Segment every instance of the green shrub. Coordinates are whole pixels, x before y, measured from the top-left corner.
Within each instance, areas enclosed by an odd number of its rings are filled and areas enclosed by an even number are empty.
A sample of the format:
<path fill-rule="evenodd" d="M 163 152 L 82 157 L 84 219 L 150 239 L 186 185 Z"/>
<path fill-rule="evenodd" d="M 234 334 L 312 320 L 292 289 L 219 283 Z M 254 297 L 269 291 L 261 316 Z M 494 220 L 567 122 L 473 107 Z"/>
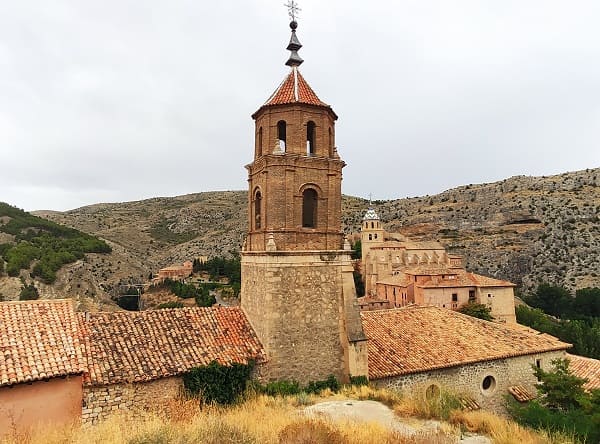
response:
<path fill-rule="evenodd" d="M 266 394 L 270 396 L 280 396 L 295 395 L 301 393 L 302 389 L 299 382 L 294 380 L 281 380 L 267 383 L 264 387 L 261 387 L 261 391 Z"/>
<path fill-rule="evenodd" d="M 327 379 L 323 380 L 314 381 L 310 381 L 307 385 L 305 389 L 306 393 L 318 393 L 325 389 L 329 389 L 334 392 L 339 391 L 340 387 L 340 383 L 334 375 L 329 375 Z"/>
<path fill-rule="evenodd" d="M 360 376 L 350 376 L 350 385 L 355 386 L 364 386 L 369 384 L 369 382 L 367 376 L 362 375 Z"/>
<path fill-rule="evenodd" d="M 35 300 L 39 299 L 39 294 L 38 289 L 32 284 L 28 284 L 30 285 L 26 285 L 22 286 L 19 296 L 19 300 L 23 301 L 28 300 Z"/>
<path fill-rule="evenodd" d="M 193 368 L 183 376 L 184 388 L 189 396 L 196 396 L 209 403 L 228 404 L 234 403 L 245 390 L 254 366 L 253 361 L 246 364 L 240 364 L 234 363 L 229 366 L 225 366 L 215 361 L 206 366 Z"/>
<path fill-rule="evenodd" d="M 461 307 L 458 311 L 461 313 L 477 318 L 489 321 L 495 320 L 491 314 L 491 308 L 484 304 L 475 303 L 473 302 L 469 302 Z"/>

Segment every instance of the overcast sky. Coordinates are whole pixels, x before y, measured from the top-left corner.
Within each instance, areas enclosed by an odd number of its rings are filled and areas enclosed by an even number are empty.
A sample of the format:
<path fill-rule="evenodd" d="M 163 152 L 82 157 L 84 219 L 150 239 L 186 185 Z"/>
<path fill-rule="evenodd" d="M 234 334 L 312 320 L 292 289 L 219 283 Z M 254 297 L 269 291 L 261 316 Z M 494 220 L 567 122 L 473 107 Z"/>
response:
<path fill-rule="evenodd" d="M 93 203 L 122 201 L 214 190 L 246 189 L 245 164 L 251 161 L 254 140 L 252 115 L 287 75 L 289 28 L 284 0 L 209 1 L 205 0 L 72 0 L 0 1 L 0 199 L 28 210 L 45 209 L 66 210 Z M 600 166 L 600 3 L 596 0 L 454 0 L 404 0 L 384 1 L 300 0 L 299 38 L 302 44 L 302 73 L 322 100 L 332 105 L 339 117 L 336 132 L 337 151 L 348 164 L 344 171 L 343 193 L 380 199 L 432 194 L 463 184 L 489 182 L 520 174 L 545 175 Z"/>

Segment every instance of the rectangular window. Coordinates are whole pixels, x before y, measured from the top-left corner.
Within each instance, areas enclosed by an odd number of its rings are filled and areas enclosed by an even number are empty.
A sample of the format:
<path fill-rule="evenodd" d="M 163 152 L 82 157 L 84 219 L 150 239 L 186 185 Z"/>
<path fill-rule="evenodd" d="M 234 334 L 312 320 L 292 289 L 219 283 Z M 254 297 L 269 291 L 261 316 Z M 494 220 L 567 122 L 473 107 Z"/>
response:
<path fill-rule="evenodd" d="M 469 302 L 474 302 L 475 300 L 475 290 L 469 290 Z"/>
<path fill-rule="evenodd" d="M 452 302 L 456 302 L 458 301 L 458 297 L 457 293 L 453 293 L 452 296 Z"/>

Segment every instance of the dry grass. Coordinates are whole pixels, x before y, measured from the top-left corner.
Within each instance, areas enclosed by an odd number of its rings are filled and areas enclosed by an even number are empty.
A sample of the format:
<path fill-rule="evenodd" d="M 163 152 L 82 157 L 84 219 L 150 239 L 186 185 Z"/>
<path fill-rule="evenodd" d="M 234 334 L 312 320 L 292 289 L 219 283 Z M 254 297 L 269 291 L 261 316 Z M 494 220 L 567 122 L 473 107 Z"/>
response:
<path fill-rule="evenodd" d="M 554 444 L 571 442 L 563 438 L 535 433 L 490 413 L 453 411 L 450 415 L 451 424 L 444 423 L 441 429 L 434 432 L 429 431 L 406 436 L 390 430 L 381 424 L 345 421 L 334 422 L 325 417 L 306 417 L 299 412 L 303 406 L 324 400 L 351 399 L 380 401 L 394 407 L 395 411 L 409 416 L 432 417 L 439 411 L 444 411 L 440 404 L 416 395 L 402 397 L 393 392 L 364 386 L 344 388 L 340 393 L 334 394 L 326 391 L 318 395 L 279 397 L 256 395 L 249 397 L 245 402 L 229 407 L 210 406 L 202 408 L 193 399 L 168 403 L 160 414 L 149 414 L 144 418 L 133 420 L 118 416 L 114 416 L 96 426 L 73 426 L 40 429 L 25 436 L 13 436 L 7 443 L 12 444 L 186 444 L 198 443 L 219 444 L 235 443 L 244 444 L 366 444 L 371 443 L 394 444 L 449 444 L 455 442 L 460 429 L 487 434 L 498 444 Z"/>
<path fill-rule="evenodd" d="M 41 429 L 26 436 L 15 437 L 7 442 L 13 444 L 169 444 L 207 443 L 274 444 L 286 443 L 301 444 L 337 443 L 344 444 L 384 443 L 393 444 L 447 444 L 453 441 L 443 432 L 419 434 L 411 437 L 402 436 L 376 423 L 334 422 L 324 418 L 308 418 L 299 413 L 298 397 L 271 397 L 260 395 L 228 408 L 211 406 L 200 409 L 194 401 L 169 402 L 161 416 L 150 414 L 143 419 L 131 420 L 116 415 L 95 426 L 76 426 Z M 392 395 L 384 391 L 378 395 L 374 390 L 350 389 L 345 393 L 358 395 L 363 399 L 391 399 Z M 310 403 L 324 399 L 348 399 L 341 394 L 329 397 L 326 392 L 319 396 L 310 396 Z"/>
<path fill-rule="evenodd" d="M 424 387 L 417 387 L 416 389 L 402 397 L 398 402 L 394 404 L 394 412 L 400 416 L 409 417 L 414 416 L 427 419 L 438 419 L 447 420 L 450 416 L 451 412 L 461 408 L 458 396 L 453 392 L 444 388 L 440 388 L 440 392 L 434 396 L 426 397 L 426 391 Z"/>
<path fill-rule="evenodd" d="M 525 428 L 514 422 L 486 411 L 457 411 L 452 412 L 449 419 L 451 423 L 459 426 L 467 431 L 471 432 L 484 434 L 490 436 L 495 444 L 565 444 L 577 442 L 574 438 L 563 434 L 540 432 Z"/>

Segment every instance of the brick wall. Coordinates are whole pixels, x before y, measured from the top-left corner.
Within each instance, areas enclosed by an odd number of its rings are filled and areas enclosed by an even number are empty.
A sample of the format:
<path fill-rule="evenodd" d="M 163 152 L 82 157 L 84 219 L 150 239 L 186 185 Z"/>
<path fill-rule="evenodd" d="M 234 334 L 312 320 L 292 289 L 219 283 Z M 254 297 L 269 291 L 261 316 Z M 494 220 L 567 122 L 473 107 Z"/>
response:
<path fill-rule="evenodd" d="M 101 386 L 88 386 L 83 389 L 82 422 L 95 424 L 115 413 L 125 413 L 133 417 L 140 416 L 150 411 L 159 409 L 165 402 L 180 396 L 183 386 L 182 378 L 177 377 L 170 377 L 143 383 L 121 384 L 116 384 Z"/>
<path fill-rule="evenodd" d="M 431 385 L 435 384 L 472 397 L 483 409 L 494 411 L 498 413 L 506 413 L 505 404 L 505 397 L 508 393 L 508 387 L 516 385 L 523 385 L 532 395 L 536 393 L 535 385 L 537 381 L 535 377 L 531 366 L 536 364 L 536 360 L 540 360 L 542 368 L 547 370 L 551 368 L 551 360 L 558 358 L 565 358 L 565 352 L 559 351 L 504 359 L 471 364 L 452 368 L 382 379 L 373 382 L 379 386 L 401 391 L 408 390 L 424 390 Z M 495 388 L 491 390 L 484 390 L 482 386 L 483 381 L 486 376 L 492 376 L 495 381 Z"/>

